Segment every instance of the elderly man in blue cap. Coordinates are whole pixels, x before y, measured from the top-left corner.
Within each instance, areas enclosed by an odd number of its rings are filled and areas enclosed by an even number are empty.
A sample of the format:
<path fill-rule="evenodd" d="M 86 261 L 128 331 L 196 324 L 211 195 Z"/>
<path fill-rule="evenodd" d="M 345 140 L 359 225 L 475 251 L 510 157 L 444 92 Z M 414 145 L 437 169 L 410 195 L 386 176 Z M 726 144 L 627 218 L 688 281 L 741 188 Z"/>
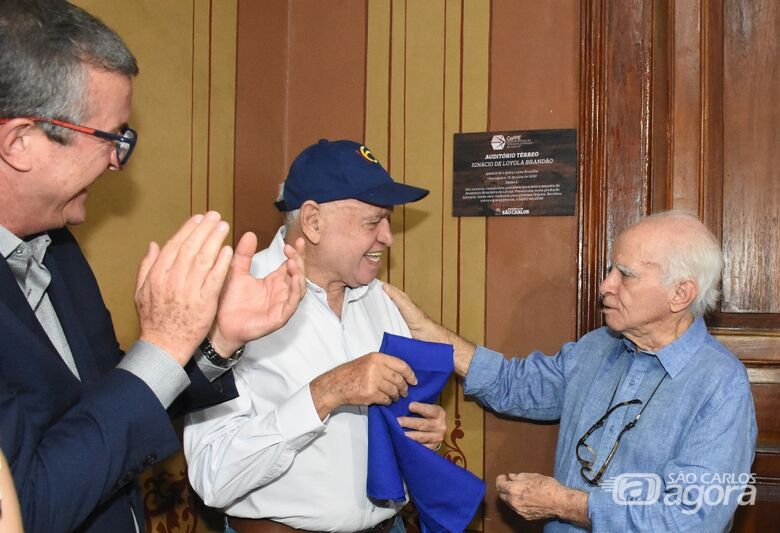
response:
<path fill-rule="evenodd" d="M 184 439 L 191 484 L 208 505 L 223 509 L 228 514 L 228 531 L 322 531 L 373 532 L 404 531 L 398 504 L 374 502 L 366 494 L 367 458 L 367 405 L 388 404 L 407 394 L 408 386 L 417 384 L 415 374 L 403 360 L 377 352 L 384 332 L 410 336 L 404 320 L 377 278 L 385 251 L 394 243 L 389 221 L 394 206 L 422 199 L 429 191 L 395 182 L 366 147 L 353 141 L 322 141 L 305 149 L 293 162 L 276 205 L 287 219 L 268 248 L 254 256 L 251 273 L 263 277 L 284 261 L 283 245 L 302 236 L 306 241 L 307 291 L 298 310 L 283 329 L 247 345 L 243 359 L 234 367 L 239 398 L 188 416 Z M 412 403 L 409 410 L 421 416 L 398 419 L 411 438 L 433 449 L 442 442 L 446 425 L 444 410 L 435 405 Z"/>

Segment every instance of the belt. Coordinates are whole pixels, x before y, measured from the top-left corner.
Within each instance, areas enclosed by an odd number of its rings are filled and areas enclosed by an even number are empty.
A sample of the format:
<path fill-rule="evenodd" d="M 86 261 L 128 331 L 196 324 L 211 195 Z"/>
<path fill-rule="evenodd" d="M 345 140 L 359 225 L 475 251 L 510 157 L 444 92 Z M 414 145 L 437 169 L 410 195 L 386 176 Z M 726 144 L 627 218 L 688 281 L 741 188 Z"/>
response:
<path fill-rule="evenodd" d="M 320 533 L 293 528 L 284 524 L 267 519 L 255 519 L 227 516 L 229 526 L 239 533 L 290 533 L 294 532 L 303 533 Z M 394 515 L 372 527 L 355 533 L 388 533 L 392 528 L 398 515 Z"/>

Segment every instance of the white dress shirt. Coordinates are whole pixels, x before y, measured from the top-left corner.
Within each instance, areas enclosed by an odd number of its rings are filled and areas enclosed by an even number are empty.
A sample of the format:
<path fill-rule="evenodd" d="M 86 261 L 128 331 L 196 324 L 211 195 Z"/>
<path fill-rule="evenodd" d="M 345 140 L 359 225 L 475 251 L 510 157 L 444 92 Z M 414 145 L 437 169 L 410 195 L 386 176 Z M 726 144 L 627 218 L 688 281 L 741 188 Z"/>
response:
<path fill-rule="evenodd" d="M 188 415 L 184 432 L 184 449 L 187 459 L 190 482 L 207 505 L 220 508 L 233 517 L 269 518 L 296 528 L 317 531 L 357 531 L 371 527 L 395 514 L 400 507 L 376 507 L 366 496 L 367 461 L 367 407 L 347 406 L 337 409 L 323 422 L 316 413 L 308 384 L 318 376 L 341 364 L 378 350 L 384 331 L 409 337 L 409 331 L 397 308 L 384 292 L 380 281 L 376 280 L 365 287 L 346 289 L 341 319 L 329 308 L 325 290 L 307 281 L 307 291 L 295 314 L 283 328 L 247 345 L 246 351 L 234 370 L 239 397 L 231 401 Z M 250 272 L 257 277 L 267 276 L 285 260 L 282 227 L 268 248 L 254 256 Z"/>

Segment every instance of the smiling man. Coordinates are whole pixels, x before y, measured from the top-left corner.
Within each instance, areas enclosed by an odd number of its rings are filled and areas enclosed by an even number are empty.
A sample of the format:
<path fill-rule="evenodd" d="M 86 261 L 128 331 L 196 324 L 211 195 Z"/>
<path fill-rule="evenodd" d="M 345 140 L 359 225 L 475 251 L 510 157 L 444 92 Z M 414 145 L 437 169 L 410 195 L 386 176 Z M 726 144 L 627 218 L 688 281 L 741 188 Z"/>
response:
<path fill-rule="evenodd" d="M 283 329 L 248 345 L 243 359 L 234 368 L 239 399 L 189 415 L 183 438 L 191 484 L 208 505 L 223 509 L 229 516 L 229 526 L 241 533 L 260 531 L 312 531 L 373 532 L 404 531 L 396 506 L 383 506 L 369 500 L 366 493 L 367 463 L 367 405 L 388 404 L 406 394 L 409 384 L 417 384 L 411 368 L 402 360 L 377 352 L 384 332 L 409 336 L 409 330 L 377 279 L 383 257 L 394 240 L 389 226 L 393 206 L 418 200 L 427 194 L 426 190 L 395 182 L 366 147 L 352 141 L 322 141 L 305 149 L 292 164 L 277 207 L 286 214 L 286 222 L 268 248 L 254 256 L 251 273 L 261 276 L 279 266 L 284 244 L 302 236 L 306 241 L 307 291 L 299 309 Z M 413 439 L 432 448 L 442 442 L 445 429 L 443 408 L 414 402 L 409 408 L 422 417 L 403 417 L 399 421 Z"/>
<path fill-rule="evenodd" d="M 229 226 L 216 212 L 192 216 L 162 248 L 152 242 L 139 268 L 135 298 L 141 337 L 124 354 L 118 344 L 111 319 L 89 265 L 67 226 L 85 222 L 88 189 L 105 170 L 118 171 L 128 161 L 138 136 L 127 124 L 131 113 L 132 80 L 138 71 L 135 59 L 119 36 L 87 12 L 63 0 L 0 0 L 0 297 L 0 444 L 13 472 L 26 532 L 93 532 L 131 533 L 145 530 L 145 518 L 137 478 L 144 469 L 176 451 L 180 443 L 168 416 L 235 397 L 233 378 L 228 369 L 245 343 L 281 326 L 294 311 L 304 289 L 301 248 L 285 250 L 294 261 L 280 261 L 280 269 L 260 281 L 247 270 L 257 245 L 253 235 L 244 235 L 235 250 L 223 245 Z"/>
<path fill-rule="evenodd" d="M 512 473 L 496 478 L 498 496 L 525 519 L 549 519 L 544 531 L 727 531 L 753 462 L 757 429 L 750 386 L 743 364 L 708 333 L 702 315 L 716 305 L 723 257 L 716 239 L 698 219 L 681 212 L 664 212 L 642 219 L 619 236 L 611 253 L 612 267 L 599 289 L 607 326 L 590 332 L 576 342 L 566 344 L 551 358 L 537 351 L 524 358 L 509 358 L 475 345 L 430 320 L 404 293 L 390 286 L 384 287 L 399 307 L 415 338 L 454 344 L 456 372 L 464 378 L 464 391 L 497 412 L 537 420 L 560 420 L 553 477 L 530 473 Z"/>

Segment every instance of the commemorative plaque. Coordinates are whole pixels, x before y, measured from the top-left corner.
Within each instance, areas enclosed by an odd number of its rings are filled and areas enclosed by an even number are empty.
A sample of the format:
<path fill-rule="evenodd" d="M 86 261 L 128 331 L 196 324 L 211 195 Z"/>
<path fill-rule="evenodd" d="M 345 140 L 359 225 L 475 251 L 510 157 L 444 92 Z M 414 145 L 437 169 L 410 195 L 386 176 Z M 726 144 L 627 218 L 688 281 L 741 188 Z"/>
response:
<path fill-rule="evenodd" d="M 453 216 L 519 216 L 574 215 L 577 185 L 577 137 L 575 129 L 551 129 L 547 130 L 535 130 L 454 134 L 453 178 Z"/>

